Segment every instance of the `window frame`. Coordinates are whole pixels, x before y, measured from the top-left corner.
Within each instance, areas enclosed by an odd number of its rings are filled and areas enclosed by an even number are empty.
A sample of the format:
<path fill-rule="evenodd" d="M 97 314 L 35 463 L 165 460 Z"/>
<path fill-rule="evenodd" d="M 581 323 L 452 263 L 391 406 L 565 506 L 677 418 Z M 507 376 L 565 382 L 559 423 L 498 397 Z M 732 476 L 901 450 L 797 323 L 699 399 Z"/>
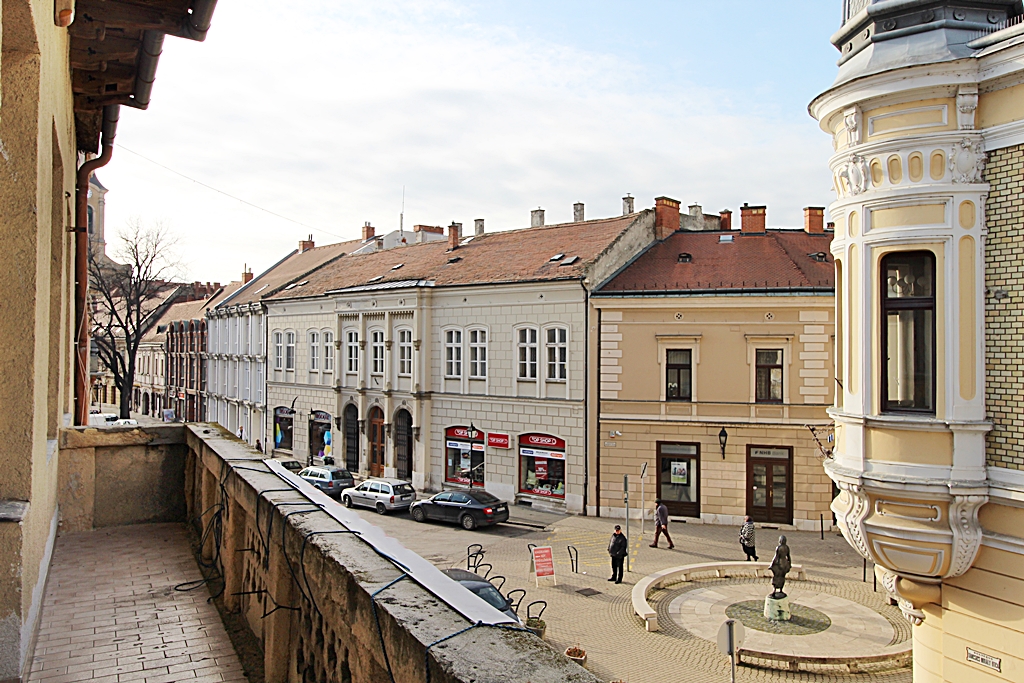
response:
<path fill-rule="evenodd" d="M 294 371 L 296 363 L 296 336 L 294 331 L 288 331 L 286 330 L 284 334 L 285 348 L 284 367 L 285 371 Z"/>
<path fill-rule="evenodd" d="M 385 335 L 383 329 L 372 329 L 369 334 L 370 338 L 371 360 L 370 374 L 376 376 L 382 376 L 385 371 Z"/>
<path fill-rule="evenodd" d="M 883 414 L 936 415 L 937 387 L 938 383 L 937 368 L 937 293 L 938 289 L 936 257 L 933 251 L 922 249 L 914 250 L 892 251 L 883 255 L 879 262 L 878 282 L 880 299 L 880 369 L 880 409 Z M 888 313 L 895 311 L 922 311 L 931 311 L 930 339 L 931 361 L 929 370 L 931 374 L 931 382 L 930 408 L 904 407 L 890 407 L 888 397 L 889 389 L 888 356 Z M 925 255 L 928 261 L 932 285 L 932 293 L 930 297 L 887 297 L 887 263 L 890 258 L 907 258 Z"/>
<path fill-rule="evenodd" d="M 693 378 L 694 352 L 692 348 L 665 348 L 665 376 L 664 393 L 666 401 L 687 402 L 693 402 Z M 686 395 L 682 396 L 682 390 L 678 396 L 672 396 L 669 389 L 670 383 L 669 378 L 670 374 L 673 370 L 680 371 L 684 368 L 688 371 L 688 378 Z M 673 363 L 669 361 L 669 354 L 673 352 L 682 352 L 688 354 L 688 362 L 685 364 Z M 677 378 L 677 385 L 681 390 L 682 386 L 682 382 Z"/>
<path fill-rule="evenodd" d="M 544 329 L 545 363 L 546 369 L 545 378 L 546 382 L 563 383 L 568 381 L 568 355 L 569 333 L 568 326 L 549 326 Z M 554 341 L 550 340 L 551 333 L 554 333 Z M 560 332 L 563 339 L 559 339 Z"/>
<path fill-rule="evenodd" d="M 754 379 L 755 383 L 754 390 L 754 402 L 758 404 L 769 404 L 780 405 L 785 403 L 785 384 L 786 350 L 783 348 L 768 348 L 756 347 L 754 350 Z M 760 369 L 768 369 L 768 378 L 769 396 L 765 399 L 758 395 L 758 391 L 760 384 L 758 377 Z M 779 399 L 771 398 L 771 370 L 778 368 L 780 375 L 780 384 Z M 758 354 L 761 352 L 778 352 L 780 356 L 779 364 L 763 364 L 758 362 Z"/>
<path fill-rule="evenodd" d="M 516 348 L 517 381 L 526 382 L 534 382 L 538 381 L 539 328 L 535 326 L 523 326 L 515 328 Z M 530 337 L 531 332 L 533 336 L 532 341 Z"/>
<path fill-rule="evenodd" d="M 319 331 L 312 330 L 307 333 L 308 337 L 309 355 L 309 372 L 320 373 L 320 361 L 319 357 L 320 335 Z"/>
<path fill-rule="evenodd" d="M 409 328 L 400 328 L 397 330 L 398 342 L 398 362 L 397 375 L 400 377 L 411 377 L 413 368 L 413 331 Z"/>
<path fill-rule="evenodd" d="M 334 372 L 334 335 L 332 330 L 322 330 L 320 333 L 323 346 L 323 368 L 322 372 L 330 374 Z"/>
<path fill-rule="evenodd" d="M 458 328 L 449 328 L 442 331 L 443 336 L 444 356 L 444 375 L 446 379 L 461 379 L 463 367 L 463 343 L 464 339 L 462 329 Z"/>
<path fill-rule="evenodd" d="M 488 329 L 481 327 L 477 327 L 468 329 L 469 369 L 469 378 L 481 380 L 487 378 L 488 352 Z"/>

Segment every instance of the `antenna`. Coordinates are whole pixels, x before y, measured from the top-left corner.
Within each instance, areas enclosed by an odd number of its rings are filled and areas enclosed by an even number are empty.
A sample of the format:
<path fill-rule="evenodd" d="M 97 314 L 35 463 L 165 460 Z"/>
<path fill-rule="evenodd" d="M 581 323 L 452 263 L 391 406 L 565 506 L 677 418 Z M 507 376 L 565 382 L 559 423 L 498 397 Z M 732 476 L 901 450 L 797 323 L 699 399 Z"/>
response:
<path fill-rule="evenodd" d="M 402 207 L 400 215 L 400 232 L 404 237 L 404 214 L 405 192 L 405 186 L 403 186 L 402 201 Z"/>

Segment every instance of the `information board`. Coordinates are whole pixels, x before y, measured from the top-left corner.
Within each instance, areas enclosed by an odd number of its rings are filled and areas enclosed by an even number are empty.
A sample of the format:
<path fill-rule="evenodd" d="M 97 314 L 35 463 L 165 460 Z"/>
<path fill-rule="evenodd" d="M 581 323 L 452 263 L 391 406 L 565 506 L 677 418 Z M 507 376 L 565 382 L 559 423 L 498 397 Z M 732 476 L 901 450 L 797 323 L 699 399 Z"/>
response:
<path fill-rule="evenodd" d="M 548 577 L 555 578 L 555 572 L 552 547 L 536 547 L 532 549 L 535 581 L 542 577 Z"/>

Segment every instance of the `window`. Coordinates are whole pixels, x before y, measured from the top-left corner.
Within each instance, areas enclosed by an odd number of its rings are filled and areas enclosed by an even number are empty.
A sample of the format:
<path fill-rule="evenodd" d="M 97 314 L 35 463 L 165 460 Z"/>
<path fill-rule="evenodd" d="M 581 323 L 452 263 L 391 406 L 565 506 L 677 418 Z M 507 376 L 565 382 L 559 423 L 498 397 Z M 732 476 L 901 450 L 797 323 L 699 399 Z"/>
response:
<path fill-rule="evenodd" d="M 371 340 L 372 374 L 383 374 L 384 370 L 384 353 L 385 349 L 384 338 L 384 332 L 380 330 L 375 330 L 371 332 Z"/>
<path fill-rule="evenodd" d="M 487 330 L 478 329 L 469 331 L 470 378 L 486 379 L 487 373 Z"/>
<path fill-rule="evenodd" d="M 280 370 L 283 366 L 283 336 L 281 332 L 275 332 L 273 336 L 274 340 L 274 370 Z"/>
<path fill-rule="evenodd" d="M 251 368 L 251 364 L 249 360 L 245 360 L 244 364 L 243 389 L 243 393 L 241 397 L 244 400 L 250 400 L 250 390 Z"/>
<path fill-rule="evenodd" d="M 691 381 L 692 365 L 692 351 L 688 349 L 684 350 L 678 350 L 668 349 L 666 353 L 666 400 L 692 401 L 692 385 Z"/>
<path fill-rule="evenodd" d="M 551 328 L 546 331 L 547 361 L 547 380 L 552 381 L 565 381 L 567 377 L 567 328 Z"/>
<path fill-rule="evenodd" d="M 356 331 L 349 331 L 347 334 L 347 364 L 346 368 L 348 373 L 358 373 L 359 357 L 358 334 Z"/>
<path fill-rule="evenodd" d="M 261 355 L 263 352 L 263 343 L 262 316 L 258 315 L 255 316 L 253 325 L 254 329 L 254 343 L 256 355 Z"/>
<path fill-rule="evenodd" d="M 760 403 L 781 403 L 783 399 L 783 351 L 779 349 L 756 349 L 755 400 Z"/>
<path fill-rule="evenodd" d="M 323 341 L 323 368 L 324 372 L 333 372 L 334 362 L 334 346 L 333 333 L 329 331 L 325 331 L 322 333 Z"/>
<path fill-rule="evenodd" d="M 935 257 L 929 252 L 902 252 L 887 255 L 882 262 L 882 347 L 887 354 L 882 372 L 882 411 L 935 413 Z"/>
<path fill-rule="evenodd" d="M 285 332 L 285 370 L 295 370 L 295 332 Z"/>
<path fill-rule="evenodd" d="M 537 330 L 533 328 L 523 328 L 518 331 L 518 378 L 521 380 L 535 380 L 537 377 L 537 357 L 538 353 L 537 344 Z"/>
<path fill-rule="evenodd" d="M 257 403 L 263 403 L 263 362 L 257 362 L 255 368 L 256 375 L 255 376 L 255 392 L 254 401 Z"/>
<path fill-rule="evenodd" d="M 310 356 L 309 361 L 310 365 L 309 369 L 314 372 L 319 371 L 319 350 L 320 338 L 319 333 L 314 331 L 309 333 L 309 352 Z"/>
<path fill-rule="evenodd" d="M 462 330 L 447 330 L 445 333 L 445 373 L 446 377 L 462 377 Z"/>
<path fill-rule="evenodd" d="M 412 376 L 412 357 L 413 353 L 412 330 L 406 329 L 398 330 L 399 356 L 399 363 L 398 374 L 401 376 Z"/>

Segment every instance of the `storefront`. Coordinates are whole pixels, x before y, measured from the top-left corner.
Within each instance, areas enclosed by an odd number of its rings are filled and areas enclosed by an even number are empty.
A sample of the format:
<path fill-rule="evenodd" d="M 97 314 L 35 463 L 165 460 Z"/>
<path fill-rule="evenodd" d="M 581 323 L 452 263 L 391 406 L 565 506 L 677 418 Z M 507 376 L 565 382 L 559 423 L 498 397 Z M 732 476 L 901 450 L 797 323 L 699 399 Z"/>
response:
<path fill-rule="evenodd" d="M 291 451 L 293 447 L 293 426 L 295 411 L 287 407 L 276 407 L 274 413 L 274 448 L 277 450 L 284 450 Z"/>
<path fill-rule="evenodd" d="M 523 494 L 538 495 L 552 498 L 565 499 L 565 472 L 566 442 L 562 439 L 548 434 L 530 433 L 521 435 L 518 440 L 519 446 L 520 470 L 519 492 Z"/>
<path fill-rule="evenodd" d="M 308 424 L 309 444 L 309 462 L 313 462 L 313 458 L 320 458 L 328 464 L 333 464 L 333 450 L 332 417 L 328 412 L 315 410 L 310 413 Z"/>
<path fill-rule="evenodd" d="M 700 517 L 700 502 L 699 443 L 677 443 L 657 442 L 658 472 L 657 497 L 664 502 L 670 515 L 688 517 Z"/>
<path fill-rule="evenodd" d="M 446 462 L 445 481 L 451 483 L 484 487 L 484 470 L 485 454 L 484 435 L 481 431 L 463 426 L 453 426 L 445 429 L 445 440 Z"/>

